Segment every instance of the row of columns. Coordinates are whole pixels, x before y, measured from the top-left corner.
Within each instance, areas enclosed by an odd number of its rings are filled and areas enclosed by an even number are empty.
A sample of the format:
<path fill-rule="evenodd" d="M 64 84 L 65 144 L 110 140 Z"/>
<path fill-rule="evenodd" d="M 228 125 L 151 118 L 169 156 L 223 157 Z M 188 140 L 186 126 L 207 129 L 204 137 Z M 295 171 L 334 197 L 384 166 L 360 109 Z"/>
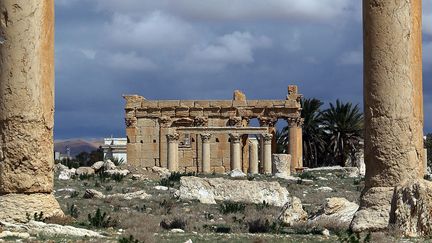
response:
<path fill-rule="evenodd" d="M 167 134 L 168 154 L 167 152 L 167 168 L 171 171 L 178 171 L 179 165 L 178 147 L 179 135 L 178 133 Z M 242 154 L 241 135 L 234 133 L 230 134 L 231 148 L 231 170 L 242 170 Z M 272 174 L 272 141 L 273 135 L 269 133 L 262 135 L 263 147 L 263 173 L 268 174 Z M 203 173 L 211 173 L 211 157 L 210 140 L 213 135 L 205 133 L 200 135 L 202 140 L 202 164 L 201 168 Z M 249 144 L 250 148 L 249 165 L 249 172 L 253 174 L 259 173 L 258 162 L 259 164 L 258 147 L 258 141 L 254 141 Z"/>

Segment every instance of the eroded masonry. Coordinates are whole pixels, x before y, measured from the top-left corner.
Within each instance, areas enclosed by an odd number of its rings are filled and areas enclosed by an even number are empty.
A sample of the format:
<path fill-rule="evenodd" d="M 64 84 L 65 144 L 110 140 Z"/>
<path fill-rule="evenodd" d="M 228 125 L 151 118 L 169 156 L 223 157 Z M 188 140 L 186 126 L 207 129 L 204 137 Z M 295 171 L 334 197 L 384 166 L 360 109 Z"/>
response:
<path fill-rule="evenodd" d="M 236 169 L 253 173 L 271 173 L 272 153 L 276 152 L 275 124 L 281 119 L 287 120 L 289 127 L 289 140 L 288 151 L 291 155 L 291 170 L 302 167 L 302 127 L 300 97 L 297 86 L 288 86 L 288 94 L 285 99 L 277 100 L 247 100 L 245 95 L 239 91 L 235 91 L 232 100 L 148 100 L 141 96 L 135 95 L 123 96 L 126 100 L 126 130 L 128 141 L 127 147 L 128 163 L 134 166 L 147 167 L 159 166 L 175 171 L 189 172 L 220 173 Z M 259 126 L 251 127 L 251 119 L 258 119 Z"/>

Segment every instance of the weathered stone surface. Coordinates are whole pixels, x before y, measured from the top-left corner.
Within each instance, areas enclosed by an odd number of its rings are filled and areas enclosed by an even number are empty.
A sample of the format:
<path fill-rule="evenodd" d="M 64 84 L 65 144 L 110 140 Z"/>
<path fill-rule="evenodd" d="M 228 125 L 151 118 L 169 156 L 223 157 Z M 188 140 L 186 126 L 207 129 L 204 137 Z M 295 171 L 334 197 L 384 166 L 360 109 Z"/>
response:
<path fill-rule="evenodd" d="M 360 202 L 360 207 L 358 212 L 356 212 L 350 227 L 355 232 L 384 230 L 388 227 L 389 223 L 391 206 L 391 202 L 393 197 L 394 191 L 394 187 L 373 187 L 363 192 Z"/>
<path fill-rule="evenodd" d="M 85 194 L 84 192 L 83 198 L 87 199 L 96 198 L 101 199 L 105 198 L 105 195 L 101 192 L 98 191 L 94 189 L 86 189 Z"/>
<path fill-rule="evenodd" d="M 60 163 L 58 163 L 54 165 L 54 171 L 55 173 L 60 172 L 64 170 L 70 169 L 68 167 Z"/>
<path fill-rule="evenodd" d="M 171 174 L 171 172 L 166 168 L 158 167 L 154 166 L 153 168 L 152 166 L 152 170 L 155 174 L 156 172 L 160 177 L 165 178 L 169 177 Z"/>
<path fill-rule="evenodd" d="M 104 167 L 105 162 L 103 161 L 97 161 L 99 162 L 95 162 L 91 167 L 92 168 L 97 172 L 98 171 Z"/>
<path fill-rule="evenodd" d="M 34 193 L 36 194 L 8 194 L 0 196 L 0 221 L 5 221 L 10 222 L 14 221 L 21 222 L 27 222 L 26 213 L 32 215 L 37 212 L 38 213 L 43 212 L 45 217 L 58 216 L 62 216 L 63 213 L 58 203 L 55 198 L 53 194 Z"/>
<path fill-rule="evenodd" d="M 30 234 L 26 233 L 15 232 L 7 231 L 2 231 L 4 232 L 0 232 L 0 238 L 13 238 L 26 239 L 30 238 Z"/>
<path fill-rule="evenodd" d="M 398 187 L 395 190 L 393 201 L 390 223 L 396 226 L 401 233 L 407 236 L 414 237 L 427 236 L 432 234 L 432 183 L 425 180 L 420 180 L 416 181 L 409 181 Z"/>
<path fill-rule="evenodd" d="M 277 182 L 254 181 L 240 180 L 230 180 L 218 178 L 181 177 L 180 184 L 180 189 L 178 193 L 181 199 L 186 200 L 198 200 L 203 203 L 216 203 L 216 201 L 229 201 L 251 203 L 259 204 L 265 201 L 271 205 L 282 206 L 288 201 L 288 191 Z"/>
<path fill-rule="evenodd" d="M 54 160 L 53 156 L 54 92 L 54 0 L 43 1 L 3 0 L 0 4 L 0 8 L 4 17 L 0 26 L 1 39 L 3 40 L 0 45 L 0 169 L 0 194 L 13 193 L 51 193 L 53 189 L 53 172 Z"/>
<path fill-rule="evenodd" d="M 104 169 L 107 170 L 112 170 L 116 169 L 116 165 L 112 161 L 108 159 L 104 164 Z"/>
<path fill-rule="evenodd" d="M 124 200 L 140 199 L 143 200 L 151 198 L 152 196 L 146 193 L 146 192 L 142 190 L 140 191 L 133 192 L 129 193 L 121 194 L 116 194 L 106 195 L 105 198 L 111 198 L 115 197 L 120 198 Z"/>
<path fill-rule="evenodd" d="M 291 156 L 287 154 L 273 154 L 272 157 L 272 172 L 275 177 L 279 177 L 283 178 L 289 176 L 290 176 L 290 172 Z"/>
<path fill-rule="evenodd" d="M 229 174 L 229 176 L 232 178 L 239 178 L 246 177 L 246 174 L 244 173 L 239 169 L 236 169 L 232 170 Z"/>
<path fill-rule="evenodd" d="M 118 175 L 127 176 L 130 172 L 130 171 L 126 169 L 122 170 L 116 169 L 111 169 L 113 170 L 108 170 L 104 171 L 105 173 L 109 175 L 113 175 L 118 174 Z"/>
<path fill-rule="evenodd" d="M 294 223 L 298 223 L 302 221 L 306 221 L 308 217 L 307 212 L 303 210 L 303 207 L 300 199 L 296 197 L 290 197 L 288 202 L 284 206 L 281 213 L 279 217 L 279 220 L 285 224 L 291 227 Z"/>
<path fill-rule="evenodd" d="M 312 222 L 337 222 L 347 227 L 349 226 L 355 214 L 359 207 L 359 205 L 355 203 L 349 201 L 344 198 L 327 198 L 325 202 L 321 207 L 316 215 L 314 215 L 311 219 Z"/>
<path fill-rule="evenodd" d="M 73 175 L 75 175 L 76 171 L 75 169 L 66 169 L 61 171 L 58 177 L 59 180 L 70 180 Z"/>
<path fill-rule="evenodd" d="M 80 168 L 76 169 L 76 175 L 80 176 L 81 175 L 93 175 L 95 174 L 95 170 L 91 167 L 78 167 Z"/>
<path fill-rule="evenodd" d="M 76 228 L 71 226 L 65 226 L 54 224 L 48 224 L 41 222 L 35 221 L 31 221 L 24 224 L 19 224 L 4 222 L 0 222 L 0 226 L 10 231 L 12 231 L 16 234 L 23 234 L 19 236 L 31 235 L 32 236 L 37 236 L 42 235 L 50 237 L 68 236 L 69 237 L 84 237 L 103 238 L 104 236 L 94 231 L 89 230 L 80 228 Z M 24 238 L 23 236 L 19 238 Z"/>

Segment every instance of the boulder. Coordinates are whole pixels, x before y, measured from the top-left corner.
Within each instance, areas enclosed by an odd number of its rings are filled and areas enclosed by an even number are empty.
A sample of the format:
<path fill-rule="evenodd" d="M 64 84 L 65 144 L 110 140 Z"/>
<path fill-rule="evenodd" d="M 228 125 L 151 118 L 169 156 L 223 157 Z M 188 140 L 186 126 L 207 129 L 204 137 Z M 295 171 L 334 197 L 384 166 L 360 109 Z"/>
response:
<path fill-rule="evenodd" d="M 198 200 L 202 203 L 210 204 L 214 204 L 218 201 L 228 201 L 261 204 L 264 200 L 271 205 L 282 207 L 289 200 L 288 198 L 289 194 L 286 188 L 280 186 L 278 182 L 255 181 L 239 180 L 232 180 L 220 178 L 203 178 L 182 176 L 180 180 L 180 189 L 176 193 L 182 200 Z"/>
<path fill-rule="evenodd" d="M 104 161 L 99 161 L 97 162 L 96 162 L 91 166 L 96 172 L 103 168 L 105 163 Z"/>
<path fill-rule="evenodd" d="M 307 212 L 303 210 L 303 207 L 300 199 L 296 197 L 293 197 L 289 199 L 289 200 L 284 206 L 278 219 L 288 226 L 292 226 L 295 223 L 302 221 L 306 221 L 308 217 Z"/>
<path fill-rule="evenodd" d="M 318 212 L 309 220 L 312 222 L 325 222 L 332 221 L 340 223 L 343 226 L 348 227 L 352 220 L 359 207 L 356 203 L 351 202 L 344 198 L 339 198 L 336 197 L 332 198 L 327 198 L 324 204 L 320 208 Z"/>
<path fill-rule="evenodd" d="M 0 232 L 0 239 L 3 238 L 13 238 L 26 239 L 30 238 L 30 234 L 26 233 L 15 232 L 7 231 L 2 231 L 4 232 Z"/>
<path fill-rule="evenodd" d="M 275 177 L 282 178 L 289 176 L 290 176 L 290 171 L 291 155 L 287 154 L 273 154 L 272 157 L 272 172 Z"/>
<path fill-rule="evenodd" d="M 166 168 L 165 168 L 154 166 L 153 168 L 152 166 L 152 170 L 155 174 L 156 173 L 162 178 L 168 178 L 171 174 L 171 172 Z"/>
<path fill-rule="evenodd" d="M 115 163 L 114 163 L 110 160 L 108 159 L 104 164 L 104 170 L 112 170 L 116 169 L 116 167 Z"/>
<path fill-rule="evenodd" d="M 235 169 L 233 170 L 229 173 L 229 176 L 232 178 L 241 178 L 246 177 L 246 174 L 242 172 L 242 171 L 238 169 Z"/>
<path fill-rule="evenodd" d="M 70 169 L 66 166 L 60 163 L 58 163 L 54 165 L 54 171 L 55 173 L 60 172 L 64 170 L 66 170 Z"/>
<path fill-rule="evenodd" d="M 316 189 L 317 191 L 324 192 L 331 192 L 334 190 L 332 188 L 328 187 L 324 186 L 326 187 L 320 187 Z"/>
<path fill-rule="evenodd" d="M 89 167 L 78 167 L 80 168 L 76 169 L 76 173 L 78 176 L 83 175 L 93 175 L 95 174 L 95 170 L 93 168 Z"/>
<path fill-rule="evenodd" d="M 58 177 L 59 180 L 70 180 L 73 175 L 75 175 L 76 171 L 75 169 L 67 169 L 60 171 L 60 173 Z"/>
<path fill-rule="evenodd" d="M 82 238 L 86 237 L 99 238 L 105 238 L 102 235 L 94 231 L 89 230 L 80 228 L 76 228 L 71 226 L 65 226 L 54 224 L 47 224 L 42 222 L 36 221 L 31 221 L 25 224 L 15 224 L 3 222 L 0 222 L 0 227 L 9 230 L 7 231 L 18 232 L 22 234 L 22 235 L 15 233 L 15 237 L 26 238 L 27 234 L 33 236 L 37 236 L 42 235 L 50 237 L 59 237 L 64 236 Z"/>
<path fill-rule="evenodd" d="M 105 198 L 105 195 L 103 193 L 93 189 L 86 189 L 85 193 L 84 194 L 83 198 L 90 199 L 92 198 L 103 199 Z"/>

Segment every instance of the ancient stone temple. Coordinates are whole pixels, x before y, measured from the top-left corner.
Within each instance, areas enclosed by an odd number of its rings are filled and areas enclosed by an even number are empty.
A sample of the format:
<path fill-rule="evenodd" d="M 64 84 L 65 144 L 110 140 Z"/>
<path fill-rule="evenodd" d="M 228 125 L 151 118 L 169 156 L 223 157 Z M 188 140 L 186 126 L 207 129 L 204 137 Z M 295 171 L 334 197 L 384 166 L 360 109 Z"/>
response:
<path fill-rule="evenodd" d="M 43 212 L 46 217 L 62 213 L 59 205 L 53 195 L 53 162 L 54 90 L 54 0 L 37 1 L 17 0 L 1 0 L 0 5 L 1 14 L 0 23 L 0 143 L 0 220 L 26 220 L 26 213 Z"/>
<path fill-rule="evenodd" d="M 233 100 L 149 100 L 137 95 L 131 95 L 123 96 L 126 100 L 126 123 L 128 164 L 141 167 L 149 167 L 158 166 L 168 168 L 173 171 L 209 172 L 223 173 L 234 169 L 255 173 L 259 171 L 266 173 L 272 173 L 272 153 L 276 153 L 275 125 L 279 118 L 286 120 L 290 127 L 288 151 L 291 155 L 291 169 L 302 168 L 302 125 L 300 99 L 296 86 L 289 86 L 287 98 L 280 100 L 247 100 L 245 95 L 239 91 L 234 92 Z M 257 118 L 260 126 L 250 127 L 250 120 Z M 259 141 L 252 140 L 254 134 Z"/>
<path fill-rule="evenodd" d="M 422 0 L 402 1 L 378 0 L 363 0 L 364 33 L 364 95 L 365 117 L 365 154 L 366 172 L 365 189 L 362 194 L 360 209 L 357 213 L 352 223 L 352 229 L 356 231 L 377 230 L 385 229 L 390 226 L 395 227 L 405 234 L 413 236 L 431 234 L 432 230 L 431 222 L 432 216 L 432 183 L 423 180 L 424 171 L 423 128 L 422 67 L 422 34 L 421 30 L 422 18 Z"/>

